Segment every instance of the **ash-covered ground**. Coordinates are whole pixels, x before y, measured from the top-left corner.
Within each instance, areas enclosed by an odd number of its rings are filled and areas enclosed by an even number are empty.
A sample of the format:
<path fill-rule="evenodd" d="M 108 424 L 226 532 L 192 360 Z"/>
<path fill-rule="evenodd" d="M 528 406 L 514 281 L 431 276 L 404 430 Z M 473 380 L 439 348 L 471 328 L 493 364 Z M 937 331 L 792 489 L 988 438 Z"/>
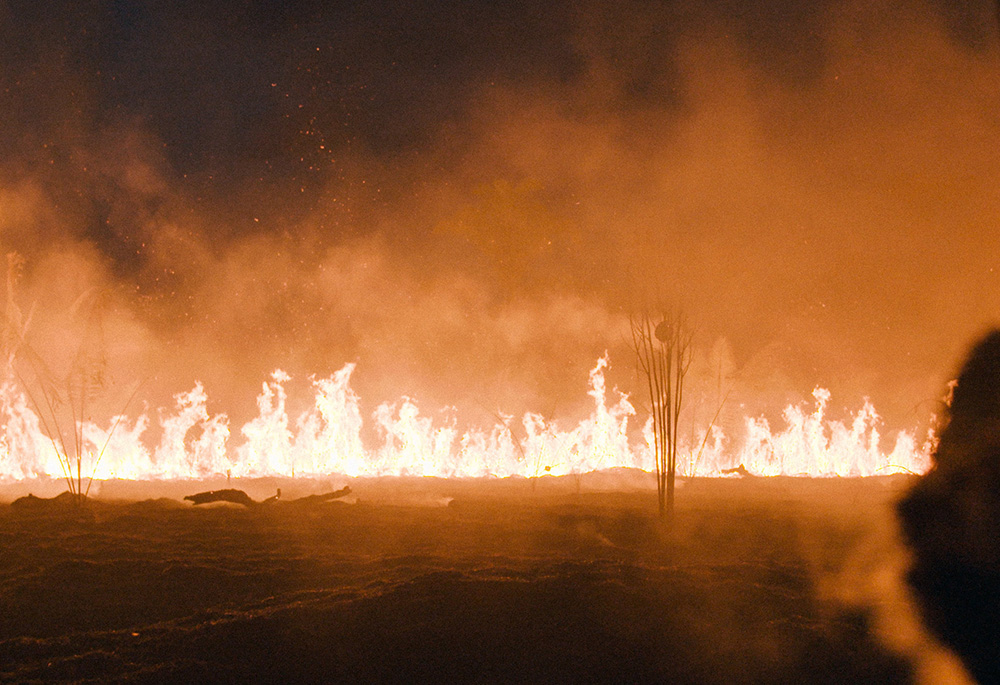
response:
<path fill-rule="evenodd" d="M 679 490 L 675 525 L 668 532 L 658 522 L 653 481 L 637 477 L 616 481 L 596 474 L 582 478 L 487 481 L 388 479 L 348 481 L 355 497 L 311 507 L 214 505 L 195 507 L 181 498 L 218 483 L 104 484 L 82 514 L 56 507 L 27 511 L 11 505 L 13 489 L 0 492 L 7 502 L 0 506 L 0 677 L 1 681 L 254 682 L 456 682 L 903 683 L 914 681 L 915 668 L 876 637 L 873 604 L 844 602 L 843 584 L 861 582 L 847 569 L 880 564 L 888 523 L 893 503 L 912 481 L 904 477 L 843 480 L 778 478 L 708 479 L 686 482 Z M 282 486 L 284 498 L 323 490 L 329 483 L 246 481 L 232 484 L 260 500 Z"/>

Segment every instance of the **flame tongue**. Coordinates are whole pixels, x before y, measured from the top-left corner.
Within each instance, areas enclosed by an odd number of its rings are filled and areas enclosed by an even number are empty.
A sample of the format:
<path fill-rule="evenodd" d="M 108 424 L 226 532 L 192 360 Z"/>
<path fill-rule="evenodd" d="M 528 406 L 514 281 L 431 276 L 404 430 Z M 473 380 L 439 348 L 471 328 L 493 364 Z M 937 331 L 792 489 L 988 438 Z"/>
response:
<path fill-rule="evenodd" d="M 234 476 L 397 475 L 456 477 L 563 475 L 619 467 L 653 470 L 651 422 L 641 428 L 644 441 L 629 441 L 629 421 L 636 413 L 627 396 L 618 392 L 610 405 L 603 375 L 609 361 L 604 356 L 590 372 L 590 391 L 595 407 L 588 418 L 565 430 L 530 412 L 521 421 L 525 437 L 517 439 L 509 426 L 498 424 L 488 430 L 460 430 L 453 419 L 436 426 L 408 397 L 395 404 L 381 403 L 372 414 L 382 442 L 374 449 L 365 448 L 360 437 L 363 424 L 359 398 L 349 385 L 354 364 L 348 364 L 328 378 L 313 380 L 315 396 L 312 408 L 292 423 L 286 411 L 285 374 L 276 370 L 257 398 L 259 415 L 238 430 L 242 441 L 234 444 L 227 416 L 208 414 L 206 393 L 200 382 L 189 392 L 177 394 L 174 412 L 161 415 L 162 439 L 152 450 L 142 440 L 150 419 L 144 414 L 134 419 L 114 417 L 106 429 L 88 422 L 81 427 L 86 453 L 92 460 L 106 443 L 94 473 L 96 478 L 151 479 L 200 478 L 230 474 Z M 683 475 L 712 476 L 741 465 L 756 475 L 864 476 L 902 472 L 924 472 L 929 468 L 932 436 L 920 447 L 910 433 L 899 432 L 891 452 L 883 449 L 876 410 L 867 401 L 848 424 L 825 418 L 830 392 L 817 387 L 813 412 L 791 405 L 784 410 L 785 429 L 775 433 L 764 418 L 745 419 L 746 433 L 736 451 L 727 448 L 730 442 L 716 425 L 690 445 L 682 445 L 679 469 Z M 9 380 L 0 386 L 0 480 L 64 476 L 57 453 L 18 386 Z"/>

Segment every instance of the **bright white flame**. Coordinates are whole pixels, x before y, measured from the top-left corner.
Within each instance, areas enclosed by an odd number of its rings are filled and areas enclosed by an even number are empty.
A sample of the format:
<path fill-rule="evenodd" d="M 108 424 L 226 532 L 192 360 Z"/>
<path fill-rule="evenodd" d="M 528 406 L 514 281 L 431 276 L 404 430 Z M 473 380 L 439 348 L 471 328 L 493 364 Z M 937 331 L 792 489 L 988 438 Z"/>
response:
<path fill-rule="evenodd" d="M 354 365 L 348 364 L 328 378 L 314 379 L 315 405 L 292 423 L 286 410 L 285 373 L 276 370 L 257 398 L 259 415 L 238 430 L 242 440 L 233 445 L 227 415 L 209 415 L 205 390 L 199 382 L 190 392 L 176 394 L 173 410 L 159 412 L 162 440 L 151 450 L 142 440 L 150 421 L 145 413 L 136 418 L 116 417 L 105 427 L 83 423 L 85 477 L 137 479 L 203 478 L 210 476 L 364 476 L 403 475 L 457 477 L 564 475 L 618 467 L 654 469 L 652 426 L 648 420 L 640 431 L 642 440 L 629 440 L 629 419 L 637 413 L 626 395 L 615 390 L 610 404 L 603 374 L 609 363 L 605 355 L 589 373 L 593 413 L 578 424 L 565 429 L 532 412 L 523 415 L 523 437 L 517 438 L 509 416 L 489 429 L 460 429 L 452 415 L 437 423 L 421 413 L 412 398 L 379 405 L 372 416 L 382 443 L 372 450 L 363 444 L 360 400 L 349 384 Z M 680 445 L 679 472 L 683 475 L 714 476 L 741 465 L 756 475 L 864 476 L 902 472 L 924 473 L 929 467 L 933 435 L 921 447 L 909 433 L 900 432 L 891 451 L 884 451 L 875 410 L 867 400 L 848 424 L 825 418 L 831 393 L 817 387 L 813 412 L 794 405 L 784 409 L 784 429 L 774 433 L 765 418 L 747 418 L 743 439 L 733 444 L 716 425 L 689 444 Z M 19 387 L 11 381 L 0 384 L 0 480 L 64 476 L 53 445 Z"/>
<path fill-rule="evenodd" d="M 930 443 L 918 450 L 912 436 L 905 432 L 899 433 L 892 452 L 885 452 L 880 449 L 879 418 L 873 406 L 867 400 L 848 426 L 838 421 L 826 420 L 825 413 L 831 394 L 825 389 L 817 388 L 812 392 L 816 402 L 814 411 L 807 416 L 799 406 L 789 406 L 784 410 L 785 430 L 772 434 L 766 420 L 749 418 L 746 422 L 747 435 L 739 460 L 750 472 L 763 475 L 866 476 L 906 471 L 922 473 L 930 467 Z"/>

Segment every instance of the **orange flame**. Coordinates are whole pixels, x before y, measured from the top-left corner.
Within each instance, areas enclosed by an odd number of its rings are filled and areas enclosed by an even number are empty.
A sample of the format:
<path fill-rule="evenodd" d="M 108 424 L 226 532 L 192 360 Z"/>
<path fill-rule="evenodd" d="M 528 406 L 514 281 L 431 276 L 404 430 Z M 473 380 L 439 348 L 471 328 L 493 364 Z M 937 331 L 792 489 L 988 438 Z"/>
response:
<path fill-rule="evenodd" d="M 178 479 L 217 476 L 374 476 L 397 475 L 459 477 L 564 475 L 620 467 L 653 470 L 652 429 L 649 421 L 640 429 L 642 441 L 630 440 L 629 420 L 637 414 L 627 395 L 615 390 L 609 401 L 604 374 L 609 359 L 599 358 L 589 377 L 593 410 L 589 417 L 567 430 L 533 412 L 522 416 L 523 438 L 516 438 L 510 426 L 498 423 L 490 429 L 460 429 L 453 417 L 438 424 L 421 413 L 412 398 L 379 405 L 371 415 L 382 441 L 376 449 L 365 448 L 361 438 L 363 422 L 359 398 L 349 385 L 355 364 L 347 364 L 328 378 L 313 379 L 314 404 L 292 423 L 286 410 L 285 373 L 276 370 L 257 398 L 259 415 L 239 429 L 239 439 L 234 441 L 226 414 L 209 415 L 205 390 L 199 382 L 190 392 L 176 394 L 172 413 L 159 412 L 162 431 L 159 445 L 148 447 L 142 439 L 151 420 L 146 416 L 113 418 L 105 429 L 85 422 L 82 432 L 91 460 L 107 442 L 93 475 L 98 479 Z M 848 424 L 826 418 L 830 392 L 817 387 L 813 412 L 794 405 L 784 409 L 784 429 L 774 433 L 765 418 L 746 418 L 746 432 L 736 449 L 718 426 L 711 426 L 707 440 L 704 432 L 692 445 L 681 445 L 680 475 L 714 476 L 740 464 L 756 475 L 861 476 L 907 472 L 923 473 L 930 467 L 933 435 L 920 446 L 911 434 L 900 431 L 890 452 L 884 451 L 875 410 L 867 400 Z M 20 388 L 10 380 L 0 385 L 0 481 L 63 476 L 59 460 Z"/>

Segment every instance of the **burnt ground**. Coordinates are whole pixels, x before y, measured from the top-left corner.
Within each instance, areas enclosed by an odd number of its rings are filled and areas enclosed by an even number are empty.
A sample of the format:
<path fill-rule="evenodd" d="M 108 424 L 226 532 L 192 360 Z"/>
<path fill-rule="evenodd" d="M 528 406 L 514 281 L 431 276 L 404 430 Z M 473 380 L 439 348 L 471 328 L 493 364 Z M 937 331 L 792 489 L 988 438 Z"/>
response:
<path fill-rule="evenodd" d="M 910 668 L 878 643 L 865 612 L 838 604 L 821 591 L 822 581 L 837 572 L 906 485 L 905 479 L 844 480 L 738 479 L 693 481 L 679 490 L 676 524 L 667 532 L 657 522 L 654 491 L 577 491 L 573 479 L 549 479 L 534 487 L 527 481 L 382 480 L 350 481 L 358 499 L 314 508 L 213 506 L 196 508 L 179 500 L 180 487 L 194 493 L 200 484 L 170 485 L 171 499 L 91 501 L 83 513 L 62 510 L 24 511 L 0 504 L 0 681 L 255 682 L 485 682 L 878 683 L 911 682 Z M 274 494 L 266 482 L 252 496 Z"/>

